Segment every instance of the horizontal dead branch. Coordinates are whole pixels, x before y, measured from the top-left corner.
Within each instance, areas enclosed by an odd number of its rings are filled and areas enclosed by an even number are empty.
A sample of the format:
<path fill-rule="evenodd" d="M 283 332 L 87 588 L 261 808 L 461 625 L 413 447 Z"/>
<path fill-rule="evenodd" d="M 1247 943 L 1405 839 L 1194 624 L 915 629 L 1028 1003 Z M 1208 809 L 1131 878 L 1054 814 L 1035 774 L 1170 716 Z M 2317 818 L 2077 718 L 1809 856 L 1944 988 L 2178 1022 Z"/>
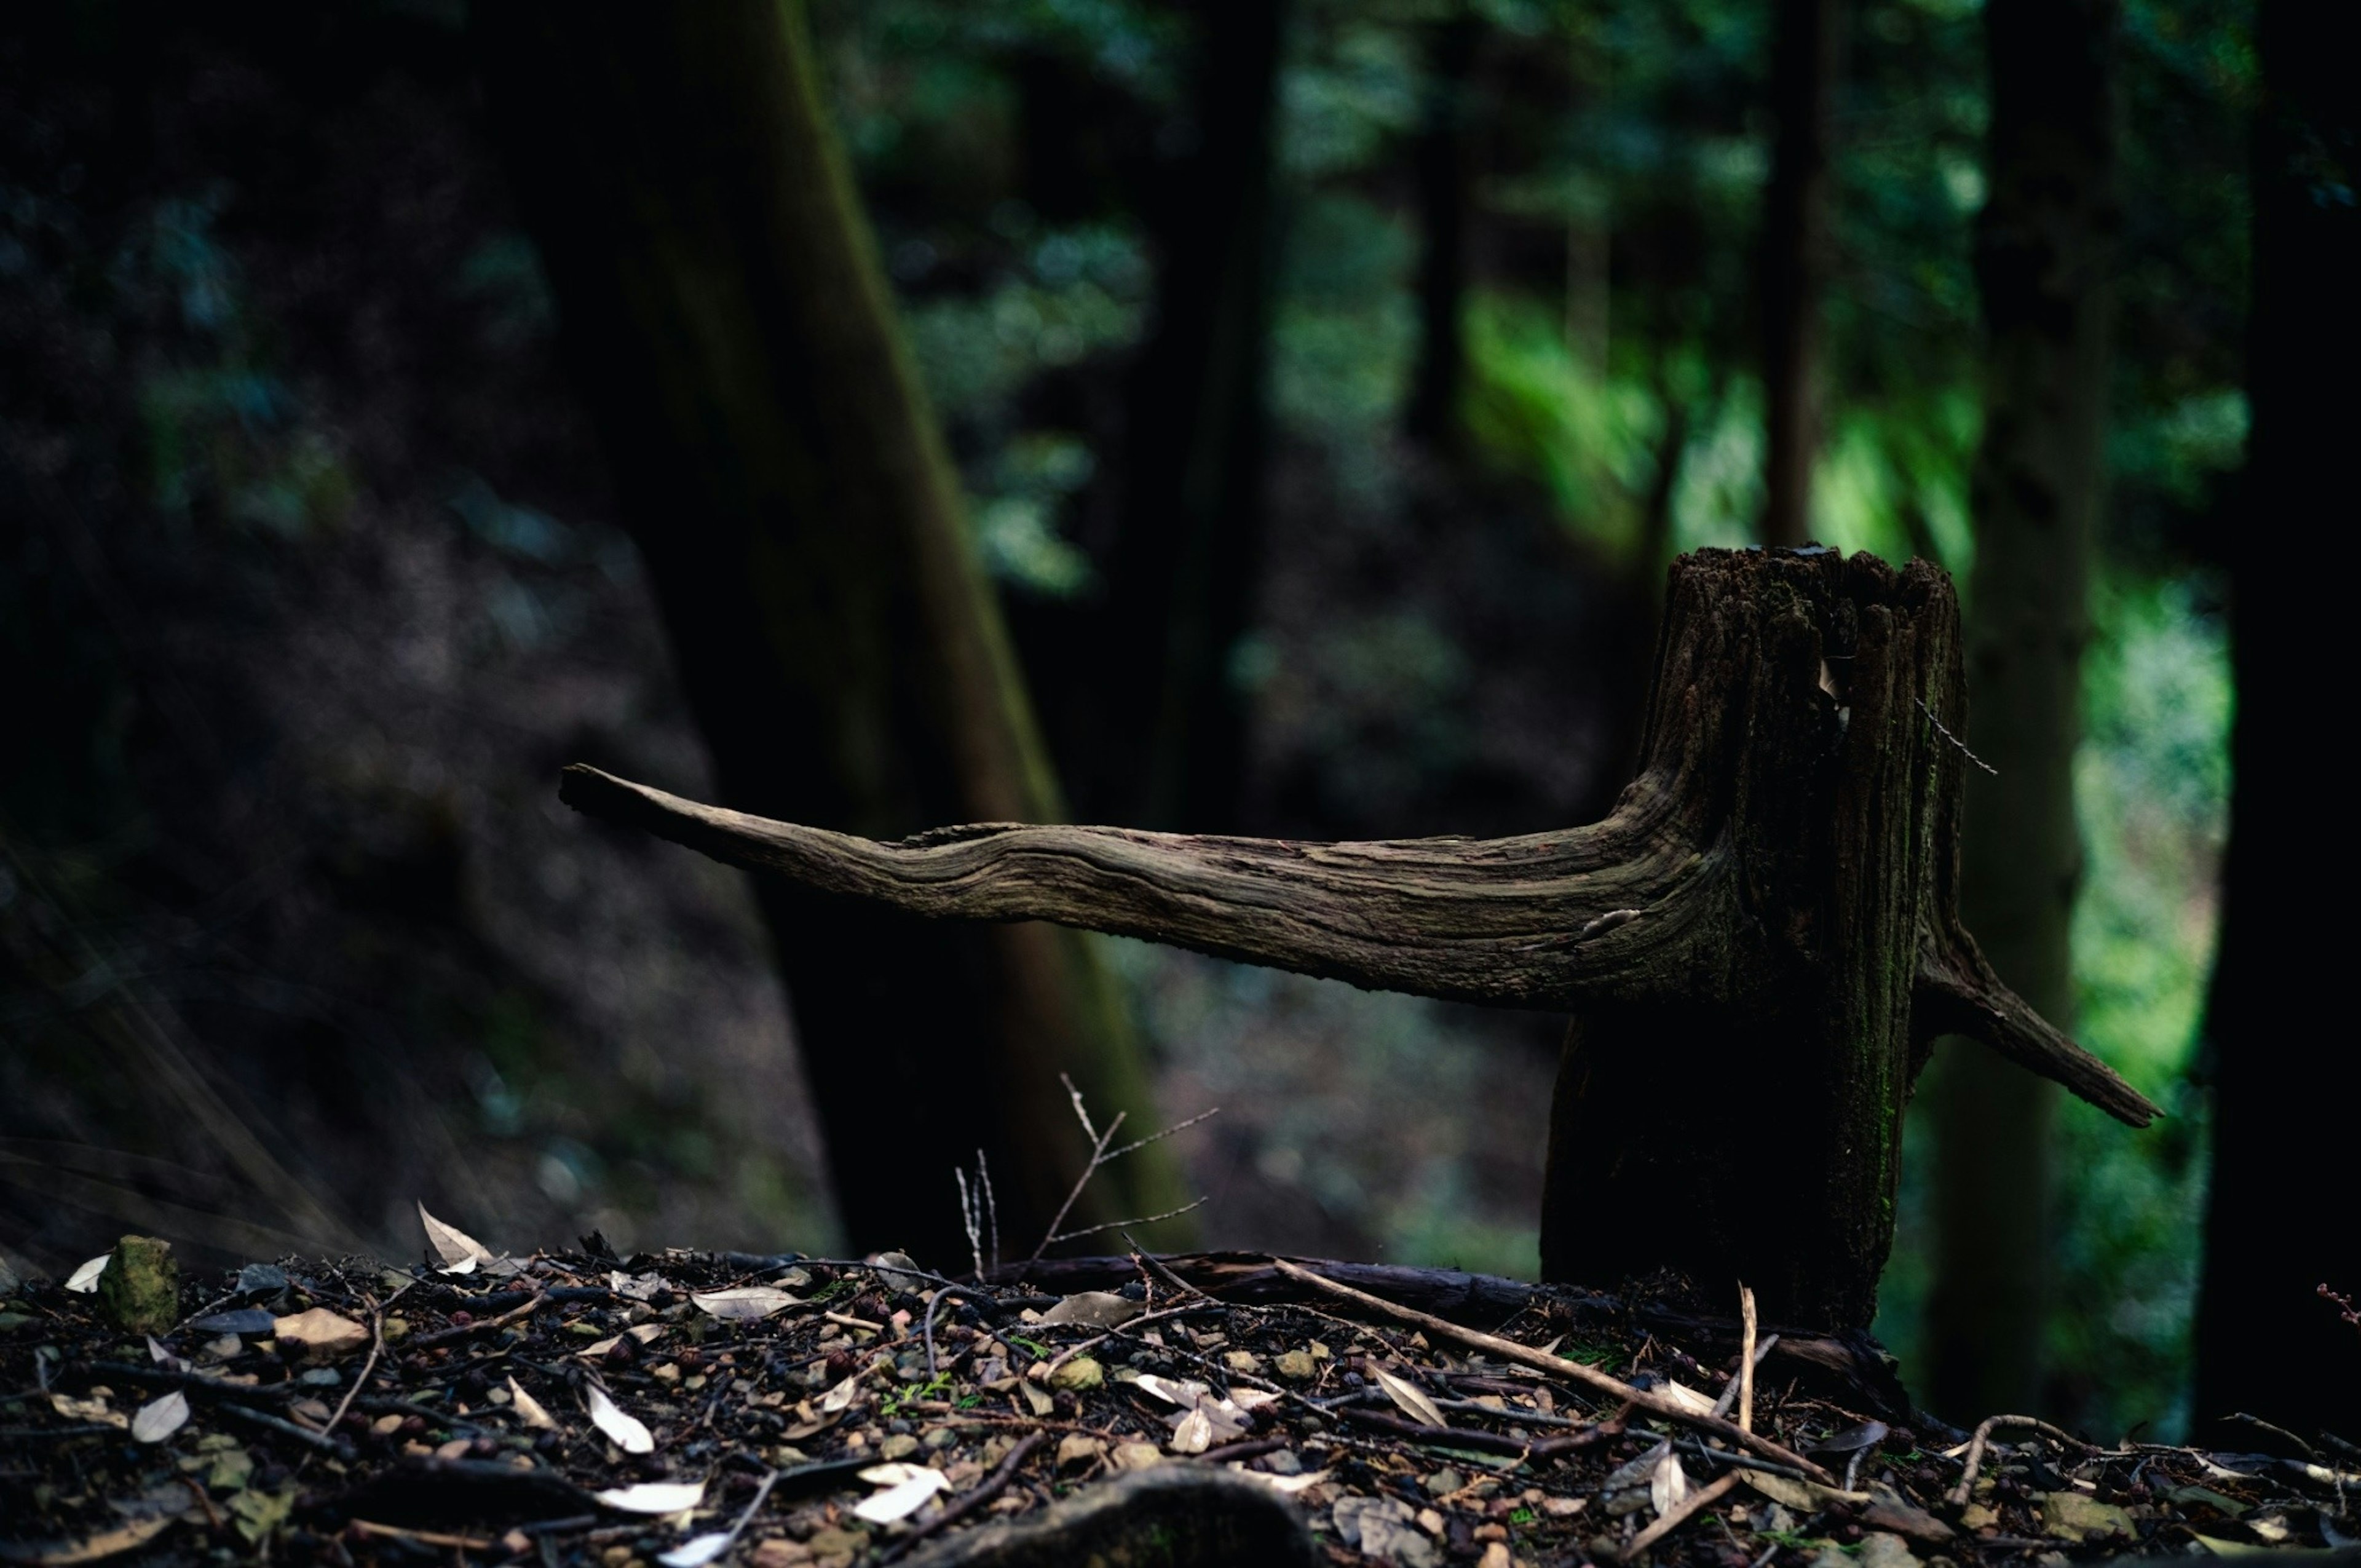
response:
<path fill-rule="evenodd" d="M 1719 856 L 1694 853 L 1672 822 L 1671 803 L 1644 778 L 1610 818 L 1587 828 L 1488 841 L 1460 838 L 1338 844 L 1164 834 L 1102 827 L 985 825 L 949 828 L 889 844 L 707 806 L 578 764 L 564 771 L 561 797 L 582 812 L 650 831 L 730 864 L 774 872 L 817 889 L 871 899 L 919 916 L 984 920 L 1034 919 L 1157 940 L 1218 956 L 1377 988 L 1483 1003 L 1568 1008 L 1595 1000 L 1639 1001 L 1663 993 L 1675 976 L 1694 976 L 1688 937 L 1722 907 Z"/>
<path fill-rule="evenodd" d="M 1914 1030 L 1921 1038 L 1953 1033 L 1974 1038 L 2026 1069 L 2053 1081 L 2127 1125 L 2143 1128 L 2164 1113 L 2096 1057 L 2058 1030 L 1999 979 L 1970 935 L 1955 925 L 1938 938 L 1935 951 L 1923 951 L 1914 987 Z"/>

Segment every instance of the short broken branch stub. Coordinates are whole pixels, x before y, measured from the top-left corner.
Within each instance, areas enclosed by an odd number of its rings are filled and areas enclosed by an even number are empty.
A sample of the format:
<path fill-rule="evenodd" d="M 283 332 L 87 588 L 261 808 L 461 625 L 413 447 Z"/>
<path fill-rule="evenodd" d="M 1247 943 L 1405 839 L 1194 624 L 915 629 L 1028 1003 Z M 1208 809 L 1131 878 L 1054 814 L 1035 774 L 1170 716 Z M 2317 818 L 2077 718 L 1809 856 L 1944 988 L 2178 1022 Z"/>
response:
<path fill-rule="evenodd" d="M 959 826 L 889 844 L 702 806 L 579 765 L 566 770 L 562 796 L 583 812 L 644 828 L 728 862 L 932 917 L 1043 921 L 1138 937 L 1379 990 L 1575 1013 L 1554 1114 L 1542 1251 L 1545 1276 L 1600 1279 L 1670 1265 L 1719 1289 L 1742 1275 L 1782 1316 L 1842 1327 L 1866 1322 L 1890 1241 L 1902 1109 L 1937 1034 L 1969 1034 L 2135 1126 L 2158 1109 L 2038 1015 L 1994 976 L 1956 915 L 1963 688 L 1956 597 L 1939 568 L 1817 551 L 1695 553 L 1674 566 L 1637 775 L 1603 822 L 1521 837 L 1325 844 L 1055 825 Z"/>

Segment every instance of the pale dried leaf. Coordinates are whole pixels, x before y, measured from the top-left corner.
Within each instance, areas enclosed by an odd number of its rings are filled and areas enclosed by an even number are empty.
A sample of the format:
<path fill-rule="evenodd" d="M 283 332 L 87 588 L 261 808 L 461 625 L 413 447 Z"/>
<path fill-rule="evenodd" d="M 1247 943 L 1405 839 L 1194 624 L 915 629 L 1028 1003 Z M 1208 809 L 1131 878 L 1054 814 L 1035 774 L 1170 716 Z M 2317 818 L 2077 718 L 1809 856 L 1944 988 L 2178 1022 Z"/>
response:
<path fill-rule="evenodd" d="M 148 1544 L 176 1521 L 172 1516 L 137 1520 L 29 1557 L 29 1561 L 54 1568 L 102 1560 Z"/>
<path fill-rule="evenodd" d="M 542 1430 L 555 1430 L 558 1423 L 546 1409 L 532 1395 L 522 1387 L 511 1375 L 506 1383 L 511 1398 L 511 1407 L 528 1427 Z"/>
<path fill-rule="evenodd" d="M 1414 1420 L 1430 1426 L 1445 1427 L 1449 1425 L 1443 1413 L 1425 1393 L 1406 1379 L 1380 1368 L 1372 1367 L 1372 1371 L 1380 1387 L 1400 1409 Z"/>
<path fill-rule="evenodd" d="M 1699 1391 L 1668 1379 L 1657 1391 L 1687 1413 L 1694 1415 L 1712 1415 L 1716 1407 L 1716 1400 Z"/>
<path fill-rule="evenodd" d="M 186 1423 L 190 1417 L 190 1408 L 184 1394 L 175 1390 L 144 1405 L 134 1414 L 130 1425 L 131 1435 L 141 1443 L 155 1443 L 166 1440 Z"/>
<path fill-rule="evenodd" d="M 1029 1381 L 1018 1383 L 1019 1391 L 1036 1417 L 1046 1418 L 1052 1414 L 1055 1409 L 1054 1398 L 1047 1390 Z"/>
<path fill-rule="evenodd" d="M 659 1554 L 657 1561 L 664 1568 L 702 1568 L 727 1550 L 733 1539 L 732 1532 L 720 1531 L 699 1535 L 673 1549 Z"/>
<path fill-rule="evenodd" d="M 596 1426 L 626 1453 L 640 1454 L 653 1453 L 654 1446 L 653 1435 L 645 1425 L 620 1409 L 601 1387 L 593 1383 L 588 1388 L 588 1398 L 590 1417 Z M 642 1511 L 672 1511 L 665 1509 L 642 1509 Z"/>
<path fill-rule="evenodd" d="M 1144 1305 L 1115 1293 L 1099 1291 L 1085 1291 L 1065 1297 L 1040 1317 L 1043 1325 L 1075 1324 L 1103 1328 L 1115 1328 L 1145 1311 Z"/>
<path fill-rule="evenodd" d="M 596 1499 L 603 1505 L 621 1511 L 657 1515 L 675 1514 L 695 1508 L 702 1501 L 706 1487 L 703 1482 L 686 1483 L 642 1483 L 597 1493 Z M 599 1397 L 594 1387 L 594 1401 Z"/>
<path fill-rule="evenodd" d="M 715 1318 L 724 1321 L 760 1321 L 799 1302 L 799 1299 L 790 1293 L 769 1287 L 757 1286 L 692 1294 L 691 1299 L 699 1310 Z"/>
<path fill-rule="evenodd" d="M 1279 1395 L 1266 1390 L 1234 1387 L 1231 1395 L 1231 1401 L 1238 1410 L 1247 1412 L 1278 1403 Z"/>
<path fill-rule="evenodd" d="M 1324 1469 L 1290 1476 L 1283 1476 L 1259 1472 L 1248 1471 L 1244 1473 L 1253 1475 L 1283 1495 L 1295 1495 L 1327 1482 L 1334 1472 Z"/>
<path fill-rule="evenodd" d="M 926 1466 L 897 1463 L 876 1465 L 860 1472 L 861 1478 L 886 1488 L 855 1506 L 854 1514 L 873 1523 L 891 1523 L 913 1514 L 931 1497 L 948 1488 L 948 1479 L 941 1471 Z"/>
<path fill-rule="evenodd" d="M 840 1413 L 850 1406 L 857 1395 L 862 1379 L 865 1373 L 857 1371 L 826 1391 L 819 1400 L 818 1408 L 822 1413 Z"/>
<path fill-rule="evenodd" d="M 1213 1442 L 1213 1426 L 1207 1411 L 1201 1408 L 1190 1411 L 1181 1417 L 1170 1443 L 1174 1452 L 1186 1454 L 1202 1453 Z"/>
<path fill-rule="evenodd" d="M 596 1341 L 576 1354 L 582 1358 L 595 1360 L 604 1358 L 622 1341 L 622 1335 L 617 1334 Z"/>
<path fill-rule="evenodd" d="M 446 1266 L 445 1272 L 471 1272 L 474 1266 L 492 1262 L 495 1255 L 481 1244 L 456 1228 L 435 1218 L 419 1203 L 418 1211 L 429 1245 Z"/>
<path fill-rule="evenodd" d="M 106 1425 L 119 1429 L 128 1427 L 128 1419 L 120 1413 L 113 1411 L 104 1398 L 82 1399 L 54 1392 L 49 1397 L 51 1407 L 58 1415 L 69 1420 Z"/>
<path fill-rule="evenodd" d="M 325 1308 L 313 1308 L 303 1312 L 274 1319 L 273 1332 L 279 1340 L 297 1346 L 315 1356 L 327 1356 L 357 1349 L 371 1342 L 370 1331 L 363 1325 Z"/>
<path fill-rule="evenodd" d="M 1689 1492 L 1688 1481 L 1677 1454 L 1667 1453 L 1656 1465 L 1650 1477 L 1650 1501 L 1656 1514 L 1662 1516 L 1671 1511 L 1686 1499 Z"/>
<path fill-rule="evenodd" d="M 1172 1380 L 1152 1374 L 1141 1374 L 1137 1380 L 1137 1387 L 1155 1397 L 1184 1409 L 1193 1408 L 1201 1398 L 1211 1391 L 1206 1384 L 1193 1380 Z"/>
<path fill-rule="evenodd" d="M 112 1255 L 108 1253 L 91 1259 L 79 1266 L 67 1279 L 63 1288 L 68 1290 L 82 1293 L 95 1293 L 99 1277 L 104 1272 Z"/>

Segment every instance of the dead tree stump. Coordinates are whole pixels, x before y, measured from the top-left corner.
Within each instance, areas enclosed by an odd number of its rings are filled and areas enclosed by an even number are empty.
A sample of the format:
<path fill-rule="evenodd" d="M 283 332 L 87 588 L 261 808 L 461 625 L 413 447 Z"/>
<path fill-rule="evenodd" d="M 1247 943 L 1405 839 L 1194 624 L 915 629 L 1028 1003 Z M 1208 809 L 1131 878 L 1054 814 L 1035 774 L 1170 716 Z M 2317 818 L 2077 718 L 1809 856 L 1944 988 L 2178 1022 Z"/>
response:
<path fill-rule="evenodd" d="M 951 827 L 890 845 L 700 806 L 577 765 L 566 771 L 562 797 L 587 813 L 641 827 L 726 861 L 930 916 L 1042 920 L 1139 937 L 1381 990 L 1575 1013 L 1554 1106 L 1541 1248 L 1544 1277 L 1602 1283 L 1668 1265 L 1717 1289 L 1743 1278 L 1781 1319 L 1828 1328 L 1865 1326 L 1892 1240 L 1902 1115 L 1936 1036 L 1965 1033 L 2136 1126 L 2157 1109 L 2001 985 L 1958 920 L 1956 891 L 1964 698 L 1956 596 L 1938 567 L 1812 550 L 1695 553 L 1673 567 L 1637 775 L 1603 822 L 1524 837 L 1315 844 L 1060 826 Z"/>

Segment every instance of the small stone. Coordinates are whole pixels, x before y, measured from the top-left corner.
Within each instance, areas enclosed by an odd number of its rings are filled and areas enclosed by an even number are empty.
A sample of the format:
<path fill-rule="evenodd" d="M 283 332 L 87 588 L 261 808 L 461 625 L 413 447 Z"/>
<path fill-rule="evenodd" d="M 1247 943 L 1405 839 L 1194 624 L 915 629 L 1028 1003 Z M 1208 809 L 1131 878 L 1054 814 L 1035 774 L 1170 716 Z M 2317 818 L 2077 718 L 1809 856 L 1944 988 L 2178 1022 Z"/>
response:
<path fill-rule="evenodd" d="M 1997 1527 L 2000 1518 L 1997 1509 L 1984 1502 L 1971 1502 L 1962 1510 L 1959 1519 L 1962 1528 L 1971 1530 Z"/>
<path fill-rule="evenodd" d="M 1513 1568 L 1513 1559 L 1506 1542 L 1497 1541 L 1488 1542 L 1477 1568 Z"/>
<path fill-rule="evenodd" d="M 179 1272 L 169 1241 L 127 1234 L 119 1240 L 97 1284 L 98 1300 L 111 1321 L 127 1332 L 159 1335 L 169 1332 L 179 1319 Z"/>
<path fill-rule="evenodd" d="M 1444 1529 L 1444 1520 L 1440 1512 L 1431 1507 L 1418 1511 L 1414 1522 L 1430 1535 L 1440 1536 Z"/>
<path fill-rule="evenodd" d="M 1280 1449 L 1264 1456 L 1260 1462 L 1262 1469 L 1270 1474 L 1284 1476 L 1290 1476 L 1302 1474 L 1304 1466 L 1301 1456 L 1291 1450 Z"/>
<path fill-rule="evenodd" d="M 1462 1490 L 1466 1485 L 1465 1477 L 1459 1471 L 1447 1467 L 1429 1475 L 1421 1485 L 1433 1496 L 1442 1497 Z"/>
<path fill-rule="evenodd" d="M 1290 1351 L 1281 1354 L 1275 1361 L 1275 1369 L 1280 1377 L 1292 1381 L 1308 1381 L 1316 1376 L 1317 1370 L 1316 1363 L 1312 1355 L 1303 1351 Z"/>
<path fill-rule="evenodd" d="M 1134 1471 L 1148 1469 L 1163 1462 L 1164 1456 L 1156 1445 L 1144 1442 L 1127 1442 L 1115 1445 L 1110 1455 L 1110 1465 L 1120 1471 Z"/>
<path fill-rule="evenodd" d="M 1857 1562 L 1860 1568 L 1921 1568 L 1920 1562 L 1900 1535 L 1886 1531 L 1872 1531 L 1864 1537 Z"/>
<path fill-rule="evenodd" d="M 1247 1376 L 1259 1375 L 1262 1364 L 1259 1357 L 1250 1352 L 1240 1350 L 1233 1350 L 1225 1353 L 1223 1358 L 1224 1365 L 1233 1373 Z"/>
<path fill-rule="evenodd" d="M 812 1552 L 805 1544 L 784 1538 L 773 1538 L 762 1541 L 753 1548 L 748 1559 L 752 1568 L 799 1568 L 812 1562 Z"/>
<path fill-rule="evenodd" d="M 1095 1358 L 1085 1355 L 1075 1357 L 1056 1369 L 1049 1376 L 1050 1387 L 1058 1390 L 1079 1393 L 1097 1389 L 1103 1387 L 1105 1380 L 1104 1367 Z"/>
<path fill-rule="evenodd" d="M 1543 1513 L 1553 1518 L 1567 1518 L 1580 1512 L 1587 1504 L 1588 1498 L 1549 1496 L 1542 1498 L 1538 1505 Z"/>
<path fill-rule="evenodd" d="M 822 1559 L 838 1556 L 849 1556 L 864 1551 L 868 1543 L 868 1536 L 863 1532 L 831 1528 L 815 1531 L 804 1543 L 813 1557 Z"/>
<path fill-rule="evenodd" d="M 894 1433 L 884 1438 L 879 1451 L 884 1460 L 891 1462 L 905 1459 L 917 1453 L 920 1445 L 917 1437 L 906 1433 Z"/>
<path fill-rule="evenodd" d="M 1095 1463 L 1104 1452 L 1103 1444 L 1095 1439 L 1078 1433 L 1066 1435 L 1059 1444 L 1056 1459 L 1057 1467 L 1062 1470 L 1073 1465 Z"/>
<path fill-rule="evenodd" d="M 937 1427 L 927 1431 L 922 1438 L 922 1446 L 929 1451 L 939 1452 L 953 1447 L 958 1440 L 956 1432 L 949 1427 Z"/>
<path fill-rule="evenodd" d="M 2071 1490 L 2039 1494 L 2038 1509 L 2044 1532 L 2055 1538 L 2075 1542 L 2132 1534 L 2132 1522 L 2128 1514 L 2122 1508 Z"/>

